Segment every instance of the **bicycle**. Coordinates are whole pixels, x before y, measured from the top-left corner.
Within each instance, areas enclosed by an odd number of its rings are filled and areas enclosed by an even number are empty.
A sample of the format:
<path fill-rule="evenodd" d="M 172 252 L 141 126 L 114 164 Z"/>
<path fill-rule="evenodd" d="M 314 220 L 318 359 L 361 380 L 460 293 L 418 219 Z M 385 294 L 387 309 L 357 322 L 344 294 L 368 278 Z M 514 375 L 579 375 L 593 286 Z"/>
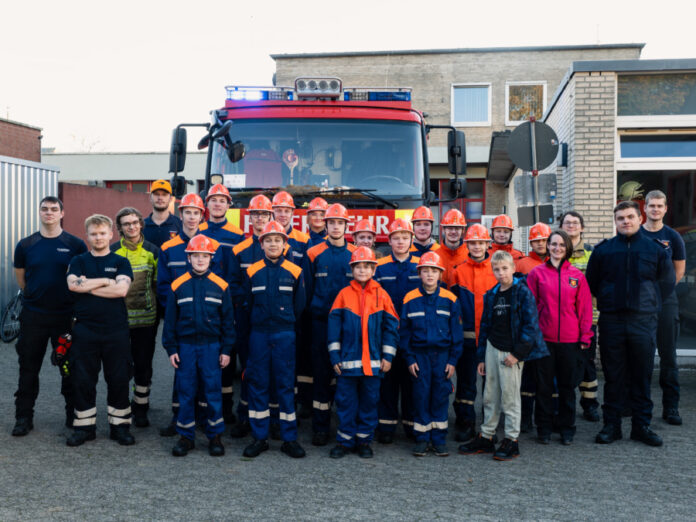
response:
<path fill-rule="evenodd" d="M 12 298 L 3 311 L 0 321 L 0 337 L 3 342 L 10 343 L 18 337 L 20 329 L 19 317 L 22 309 L 22 292 L 20 289 L 16 295 Z"/>

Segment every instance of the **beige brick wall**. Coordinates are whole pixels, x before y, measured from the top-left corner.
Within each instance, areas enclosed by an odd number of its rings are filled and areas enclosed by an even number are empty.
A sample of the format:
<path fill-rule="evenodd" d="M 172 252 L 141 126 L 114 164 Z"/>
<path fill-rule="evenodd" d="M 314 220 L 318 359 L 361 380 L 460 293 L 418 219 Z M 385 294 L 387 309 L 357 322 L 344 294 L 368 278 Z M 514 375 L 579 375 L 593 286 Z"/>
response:
<path fill-rule="evenodd" d="M 464 128 L 469 146 L 489 146 L 492 132 L 514 128 L 505 125 L 505 86 L 507 81 L 547 81 L 547 101 L 550 100 L 572 62 L 580 60 L 638 59 L 641 51 L 636 48 L 498 52 L 435 53 L 429 54 L 382 54 L 363 56 L 334 56 L 299 58 L 276 58 L 276 85 L 293 85 L 297 76 L 339 76 L 346 86 L 374 86 L 379 87 L 408 86 L 413 88 L 413 106 L 428 114 L 427 121 L 432 124 L 450 124 L 451 100 L 451 84 L 456 83 L 491 83 L 492 125 L 487 127 L 472 127 Z M 431 146 L 444 146 L 446 138 L 445 133 L 433 133 Z"/>

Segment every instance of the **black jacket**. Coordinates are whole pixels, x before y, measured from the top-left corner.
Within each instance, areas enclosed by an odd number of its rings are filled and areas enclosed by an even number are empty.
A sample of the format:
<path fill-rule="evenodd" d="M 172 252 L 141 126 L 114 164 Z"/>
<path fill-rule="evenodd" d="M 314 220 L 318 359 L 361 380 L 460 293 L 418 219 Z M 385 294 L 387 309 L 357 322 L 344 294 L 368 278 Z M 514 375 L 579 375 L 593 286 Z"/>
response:
<path fill-rule="evenodd" d="M 670 295 L 675 285 L 675 274 L 672 262 L 665 247 L 659 241 L 649 238 L 640 231 L 629 237 L 619 234 L 598 244 L 589 259 L 586 276 L 592 294 L 596 297 L 598 310 L 603 313 L 655 313 L 660 312 L 663 298 Z"/>

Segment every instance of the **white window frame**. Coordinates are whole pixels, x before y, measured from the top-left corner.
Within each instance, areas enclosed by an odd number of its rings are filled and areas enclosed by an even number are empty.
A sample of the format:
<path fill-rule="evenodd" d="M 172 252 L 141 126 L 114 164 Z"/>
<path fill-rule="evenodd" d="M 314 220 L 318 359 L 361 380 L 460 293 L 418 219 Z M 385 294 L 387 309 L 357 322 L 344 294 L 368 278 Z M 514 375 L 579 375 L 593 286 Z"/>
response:
<path fill-rule="evenodd" d="M 624 158 L 621 155 L 621 137 L 627 135 L 663 135 L 694 134 L 694 132 L 682 131 L 672 131 L 662 128 L 657 127 L 652 129 L 644 127 L 638 132 L 630 132 L 630 126 L 629 129 L 617 129 L 615 144 L 615 171 L 634 170 L 634 171 L 649 170 L 696 170 L 696 157 L 658 157 Z M 663 123 L 660 119 L 656 118 L 649 121 L 650 124 Z M 644 126 L 648 123 L 644 121 Z"/>
<path fill-rule="evenodd" d="M 472 82 L 468 83 L 451 83 L 451 106 L 450 110 L 451 118 L 451 125 L 454 127 L 490 127 L 492 124 L 492 86 L 490 82 L 479 82 L 475 83 Z M 455 121 L 454 114 L 455 98 L 454 93 L 457 88 L 476 87 L 485 87 L 488 89 L 487 110 L 487 121 L 483 122 Z"/>
<path fill-rule="evenodd" d="M 525 120 L 516 121 L 512 120 L 509 120 L 509 86 L 530 85 L 543 85 L 543 108 L 542 113 L 537 120 L 541 120 L 542 115 L 545 114 L 547 107 L 547 81 L 506 81 L 505 88 L 505 126 L 516 126 L 524 122 Z"/>

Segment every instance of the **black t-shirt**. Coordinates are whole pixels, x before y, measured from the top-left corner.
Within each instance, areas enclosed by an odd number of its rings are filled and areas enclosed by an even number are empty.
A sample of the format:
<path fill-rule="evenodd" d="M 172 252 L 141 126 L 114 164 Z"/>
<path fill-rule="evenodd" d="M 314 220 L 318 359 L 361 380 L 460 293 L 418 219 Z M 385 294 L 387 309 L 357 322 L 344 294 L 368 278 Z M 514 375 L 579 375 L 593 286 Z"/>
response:
<path fill-rule="evenodd" d="M 146 240 L 154 244 L 159 248 L 167 241 L 173 238 L 182 231 L 182 222 L 180 218 L 172 214 L 162 223 L 159 225 L 155 224 L 151 215 L 144 219 L 144 226 L 143 234 Z"/>
<path fill-rule="evenodd" d="M 659 231 L 653 232 L 642 227 L 642 233 L 648 237 L 659 241 L 666 249 L 672 261 L 681 261 L 686 259 L 686 250 L 684 241 L 680 234 L 670 227 L 664 224 L 663 226 Z M 663 298 L 663 300 L 671 300 L 676 301 L 676 290 L 667 297 Z"/>
<path fill-rule="evenodd" d="M 23 239 L 17 243 L 14 254 L 14 268 L 25 269 L 25 279 L 26 283 L 23 293 L 23 307 L 33 311 L 50 314 L 71 314 L 74 303 L 74 294 L 68 290 L 66 279 L 68 266 L 74 257 L 87 251 L 86 245 L 82 240 L 64 231 L 56 238 L 46 238 L 37 232 Z"/>
<path fill-rule="evenodd" d="M 490 333 L 488 338 L 491 344 L 496 348 L 502 351 L 511 352 L 513 348 L 513 342 L 511 326 L 511 306 L 512 287 L 504 291 L 498 291 L 494 298 Z"/>
<path fill-rule="evenodd" d="M 107 330 L 112 329 L 128 328 L 128 319 L 125 298 L 106 298 L 86 293 L 73 293 L 76 297 L 75 314 L 77 321 L 90 327 Z M 126 258 L 110 252 L 105 256 L 94 256 L 90 251 L 72 259 L 67 273 L 85 277 L 89 279 L 100 278 L 108 278 L 115 279 L 122 274 L 132 279 L 133 275 L 130 263 Z"/>

